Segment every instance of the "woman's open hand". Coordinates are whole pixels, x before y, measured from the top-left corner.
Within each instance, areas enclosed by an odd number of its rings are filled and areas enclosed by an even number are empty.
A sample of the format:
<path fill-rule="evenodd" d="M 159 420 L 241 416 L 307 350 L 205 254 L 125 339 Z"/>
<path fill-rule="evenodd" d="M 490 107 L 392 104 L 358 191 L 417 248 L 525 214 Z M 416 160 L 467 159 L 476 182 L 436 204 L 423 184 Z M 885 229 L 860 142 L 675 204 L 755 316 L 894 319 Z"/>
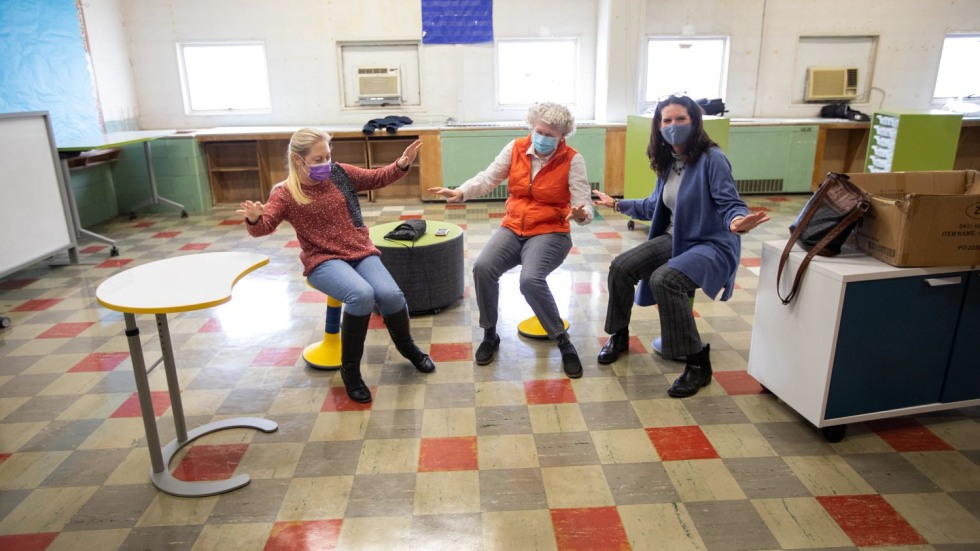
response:
<path fill-rule="evenodd" d="M 264 205 L 260 202 L 253 202 L 247 200 L 239 204 L 241 208 L 236 211 L 236 213 L 245 216 L 250 223 L 255 223 L 262 214 L 264 214 Z"/>
<path fill-rule="evenodd" d="M 463 192 L 458 189 L 453 189 L 441 187 L 434 187 L 426 189 L 431 193 L 437 194 L 446 198 L 447 202 L 451 203 L 462 202 L 464 198 L 463 196 Z"/>
<path fill-rule="evenodd" d="M 613 208 L 615 202 L 614 198 L 602 192 L 597 190 L 593 190 L 591 193 L 599 199 L 594 200 L 594 204 L 598 206 L 603 206 Z"/>
<path fill-rule="evenodd" d="M 770 217 L 765 212 L 759 211 L 743 217 L 736 217 L 732 222 L 730 226 L 730 230 L 735 233 L 746 233 L 750 231 L 761 224 L 770 220 Z"/>
<path fill-rule="evenodd" d="M 419 149 L 422 145 L 422 141 L 416 138 L 404 151 L 401 157 L 396 162 L 399 168 L 403 170 L 408 170 L 408 169 L 416 159 Z"/>
<path fill-rule="evenodd" d="M 587 218 L 588 214 L 585 205 L 581 204 L 582 205 L 572 205 L 571 209 L 569 213 L 566 217 L 566 221 L 574 218 L 578 222 L 584 222 Z"/>

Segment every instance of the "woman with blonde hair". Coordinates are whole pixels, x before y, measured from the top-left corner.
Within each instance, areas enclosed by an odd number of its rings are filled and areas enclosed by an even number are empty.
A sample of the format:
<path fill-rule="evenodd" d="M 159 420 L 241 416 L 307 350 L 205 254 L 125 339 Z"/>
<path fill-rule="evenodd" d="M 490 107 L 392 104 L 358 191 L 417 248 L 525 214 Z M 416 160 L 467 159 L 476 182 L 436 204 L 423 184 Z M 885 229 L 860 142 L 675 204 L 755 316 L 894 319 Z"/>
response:
<path fill-rule="evenodd" d="M 379 258 L 380 252 L 373 244 L 363 220 L 357 193 L 382 188 L 404 177 L 410 169 L 421 145 L 419 139 L 410 144 L 394 163 L 378 169 L 365 169 L 346 164 L 331 162 L 330 136 L 316 129 L 304 128 L 292 134 L 287 152 L 289 174 L 286 180 L 273 187 L 267 203 L 244 201 L 237 213 L 245 216 L 247 231 L 255 237 L 271 234 L 283 220 L 292 224 L 301 247 L 300 259 L 304 268 L 303 274 L 313 287 L 344 303 L 341 330 L 341 376 L 349 397 L 356 402 L 371 402 L 371 393 L 361 377 L 360 365 L 371 312 L 376 305 L 383 316 L 396 348 L 417 370 L 427 373 L 436 369 L 432 360 L 416 346 L 410 332 L 409 315 L 404 295 Z"/>
<path fill-rule="evenodd" d="M 575 347 L 571 343 L 546 279 L 566 258 L 572 246 L 570 219 L 581 225 L 591 223 L 593 211 L 584 157 L 565 142 L 575 131 L 575 119 L 567 107 L 554 103 L 539 103 L 529 109 L 526 120 L 530 133 L 507 144 L 488 168 L 454 189 L 439 187 L 428 190 L 447 198 L 447 202 L 459 202 L 487 195 L 507 178 L 509 195 L 500 229 L 495 232 L 476 260 L 473 270 L 476 295 L 484 337 L 475 354 L 476 364 L 485 365 L 492 361 L 501 340 L 496 330 L 499 296 L 499 279 L 502 273 L 521 264 L 520 290 L 550 339 L 557 341 L 565 374 L 571 378 L 581 377 L 583 369 Z"/>

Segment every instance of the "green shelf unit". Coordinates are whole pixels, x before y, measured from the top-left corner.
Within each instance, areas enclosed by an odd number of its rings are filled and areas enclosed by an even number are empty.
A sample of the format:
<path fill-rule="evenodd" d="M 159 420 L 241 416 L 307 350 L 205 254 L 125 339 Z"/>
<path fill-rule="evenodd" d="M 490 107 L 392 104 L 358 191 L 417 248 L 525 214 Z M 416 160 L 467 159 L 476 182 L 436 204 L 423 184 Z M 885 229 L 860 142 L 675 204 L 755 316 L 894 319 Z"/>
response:
<path fill-rule="evenodd" d="M 957 113 L 939 112 L 903 112 L 881 111 L 873 113 L 865 163 L 865 172 L 889 172 L 953 170 L 962 123 L 962 115 Z"/>
<path fill-rule="evenodd" d="M 527 136 L 528 131 L 524 129 L 496 129 L 492 130 L 456 130 L 440 132 L 442 152 L 442 171 L 444 186 L 451 188 L 457 187 L 489 166 L 507 143 L 516 138 Z M 587 177 L 593 189 L 604 190 L 605 154 L 605 128 L 579 127 L 572 137 L 568 139 L 568 144 L 582 154 L 586 163 Z M 484 199 L 506 199 L 508 194 L 506 181 Z"/>
<path fill-rule="evenodd" d="M 629 115 L 627 121 L 627 126 L 625 144 L 624 189 L 623 198 L 630 199 L 637 199 L 644 198 L 650 195 L 656 180 L 646 153 L 652 127 L 652 116 L 644 115 Z M 728 151 L 729 143 L 729 118 L 707 116 L 703 119 L 705 129 L 708 134 L 723 150 Z"/>
<path fill-rule="evenodd" d="M 740 194 L 798 193 L 810 192 L 819 126 L 814 125 L 737 126 L 731 130 L 729 157 L 734 178 Z"/>

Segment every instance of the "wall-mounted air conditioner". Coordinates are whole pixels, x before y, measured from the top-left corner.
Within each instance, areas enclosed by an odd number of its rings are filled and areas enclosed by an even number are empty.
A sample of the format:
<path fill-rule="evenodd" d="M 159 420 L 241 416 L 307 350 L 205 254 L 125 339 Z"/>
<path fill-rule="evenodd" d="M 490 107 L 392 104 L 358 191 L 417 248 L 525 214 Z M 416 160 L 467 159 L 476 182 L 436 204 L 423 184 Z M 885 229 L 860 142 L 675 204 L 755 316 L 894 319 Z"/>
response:
<path fill-rule="evenodd" d="M 804 98 L 805 101 L 824 101 L 847 100 L 856 98 L 858 94 L 858 68 L 852 67 L 808 67 Z"/>
<path fill-rule="evenodd" d="M 401 102 L 401 85 L 399 68 L 385 67 L 357 67 L 357 95 L 359 104 L 385 104 Z"/>

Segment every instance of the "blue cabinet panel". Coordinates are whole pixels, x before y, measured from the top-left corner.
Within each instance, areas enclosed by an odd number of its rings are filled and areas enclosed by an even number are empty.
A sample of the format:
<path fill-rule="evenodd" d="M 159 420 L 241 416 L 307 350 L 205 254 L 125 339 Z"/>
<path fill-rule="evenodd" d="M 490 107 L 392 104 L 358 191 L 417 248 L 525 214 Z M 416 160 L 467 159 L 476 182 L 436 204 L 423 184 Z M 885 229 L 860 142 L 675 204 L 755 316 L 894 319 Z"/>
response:
<path fill-rule="evenodd" d="M 970 272 L 963 275 L 967 278 L 966 291 L 961 311 L 959 323 L 952 350 L 947 377 L 942 396 L 942 402 L 953 402 L 967 400 L 980 399 L 980 272 Z"/>
<path fill-rule="evenodd" d="M 934 403 L 940 400 L 966 284 L 962 273 L 913 277 L 847 283 L 846 287 L 826 412 L 828 419 Z M 961 276 L 959 283 L 944 285 L 929 285 L 944 278 Z M 915 323 L 891 323 L 891 320 L 916 320 Z"/>

